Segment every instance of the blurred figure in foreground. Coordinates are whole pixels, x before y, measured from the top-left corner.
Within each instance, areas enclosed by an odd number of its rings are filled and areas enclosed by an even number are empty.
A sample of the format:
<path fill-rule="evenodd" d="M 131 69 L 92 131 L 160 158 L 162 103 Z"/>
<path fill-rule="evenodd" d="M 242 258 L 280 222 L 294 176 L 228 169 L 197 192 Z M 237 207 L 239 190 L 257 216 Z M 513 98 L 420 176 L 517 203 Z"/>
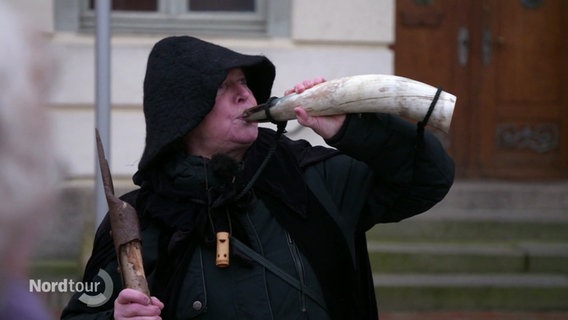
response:
<path fill-rule="evenodd" d="M 28 283 L 29 279 L 28 270 L 30 256 L 38 240 L 37 236 L 44 221 L 48 220 L 53 211 L 56 193 L 55 185 L 57 178 L 56 162 L 52 152 L 47 115 L 44 110 L 47 98 L 49 69 L 50 65 L 44 42 L 40 35 L 27 25 L 22 18 L 2 1 L 0 1 L 0 38 L 4 47 L 0 51 L 0 243 L 0 319 L 50 319 L 51 315 L 44 307 L 39 299 L 29 292 Z"/>

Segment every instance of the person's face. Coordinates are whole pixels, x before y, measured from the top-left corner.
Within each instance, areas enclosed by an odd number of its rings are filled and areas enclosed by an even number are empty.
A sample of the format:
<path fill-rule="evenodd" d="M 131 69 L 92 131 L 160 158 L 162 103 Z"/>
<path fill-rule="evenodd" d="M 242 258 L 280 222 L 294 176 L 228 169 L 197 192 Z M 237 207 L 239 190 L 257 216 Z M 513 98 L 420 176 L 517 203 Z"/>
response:
<path fill-rule="evenodd" d="M 190 154 L 202 156 L 209 158 L 214 154 L 221 153 L 240 158 L 246 149 L 256 140 L 258 133 L 258 127 L 256 123 L 250 123 L 243 120 L 241 116 L 244 110 L 258 104 L 252 92 L 247 85 L 245 76 L 242 69 L 231 69 L 226 78 L 218 89 L 215 104 L 211 110 L 197 127 L 192 130 L 186 137 L 185 141 L 187 150 Z"/>

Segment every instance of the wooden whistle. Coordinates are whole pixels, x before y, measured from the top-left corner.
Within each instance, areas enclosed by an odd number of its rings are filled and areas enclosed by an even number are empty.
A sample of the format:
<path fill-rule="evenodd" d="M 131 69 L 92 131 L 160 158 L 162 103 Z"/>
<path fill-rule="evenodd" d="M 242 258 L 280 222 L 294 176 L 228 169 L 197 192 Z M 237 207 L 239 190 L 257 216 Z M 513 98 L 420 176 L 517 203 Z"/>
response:
<path fill-rule="evenodd" d="M 216 235 L 216 266 L 220 268 L 225 268 L 229 266 L 229 232 L 217 232 Z"/>

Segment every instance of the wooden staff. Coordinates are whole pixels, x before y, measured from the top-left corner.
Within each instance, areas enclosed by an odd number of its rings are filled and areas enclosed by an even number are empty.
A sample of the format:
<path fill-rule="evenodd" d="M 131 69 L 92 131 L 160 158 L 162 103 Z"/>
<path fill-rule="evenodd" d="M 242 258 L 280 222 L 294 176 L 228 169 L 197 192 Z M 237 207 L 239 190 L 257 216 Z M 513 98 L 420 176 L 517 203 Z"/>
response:
<path fill-rule="evenodd" d="M 142 292 L 149 296 L 150 294 L 144 270 L 141 248 L 141 238 L 138 217 L 135 209 L 129 204 L 114 195 L 114 188 L 109 166 L 105 156 L 104 151 L 98 130 L 96 130 L 96 138 L 98 157 L 105 194 L 109 208 L 109 213 L 111 225 L 111 232 L 119 264 L 123 287 L 126 288 L 131 288 Z"/>

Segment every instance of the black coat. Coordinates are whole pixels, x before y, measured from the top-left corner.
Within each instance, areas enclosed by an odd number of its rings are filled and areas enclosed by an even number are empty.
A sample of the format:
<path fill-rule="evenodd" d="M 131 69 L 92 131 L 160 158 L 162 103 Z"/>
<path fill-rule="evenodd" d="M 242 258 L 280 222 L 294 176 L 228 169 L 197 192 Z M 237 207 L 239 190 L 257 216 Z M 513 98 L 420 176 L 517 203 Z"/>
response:
<path fill-rule="evenodd" d="M 282 141 L 274 157 L 252 190 L 266 205 L 267 210 L 293 238 L 315 272 L 332 319 L 377 319 L 378 315 L 371 272 L 366 245 L 365 231 L 377 223 L 396 222 L 428 210 L 444 197 L 453 183 L 454 173 L 453 162 L 436 138 L 426 131 L 423 142 L 417 141 L 416 127 L 392 115 L 350 115 L 339 134 L 327 142 L 339 151 L 311 147 L 304 142 Z M 124 199 L 137 207 L 143 227 L 145 266 L 153 293 L 171 307 L 181 296 L 179 284 L 186 275 L 174 266 L 187 265 L 195 247 L 191 245 L 183 246 L 188 249 L 176 256 L 176 263 L 161 261 L 155 254 L 170 244 L 173 237 L 183 234 L 190 245 L 197 229 L 195 221 L 176 229 L 176 222 L 169 218 L 162 221 L 144 213 L 152 207 L 143 199 L 150 199 L 143 189 L 129 194 Z M 85 273 L 85 281 L 92 279 L 99 269 L 116 265 L 107 221 L 98 230 L 93 254 Z M 99 316 L 112 314 L 112 300 L 99 308 L 88 308 L 78 300 L 76 294 L 64 311 L 62 319 L 95 319 Z M 262 128 L 256 148 L 260 154 L 267 148 L 262 146 L 264 139 L 273 134 Z M 176 205 L 160 202 L 152 204 L 166 211 L 175 212 Z M 113 299 L 121 287 L 116 284 Z M 178 288 L 172 291 L 172 284 L 178 284 Z M 162 240 L 163 234 L 167 234 L 167 241 Z"/>

